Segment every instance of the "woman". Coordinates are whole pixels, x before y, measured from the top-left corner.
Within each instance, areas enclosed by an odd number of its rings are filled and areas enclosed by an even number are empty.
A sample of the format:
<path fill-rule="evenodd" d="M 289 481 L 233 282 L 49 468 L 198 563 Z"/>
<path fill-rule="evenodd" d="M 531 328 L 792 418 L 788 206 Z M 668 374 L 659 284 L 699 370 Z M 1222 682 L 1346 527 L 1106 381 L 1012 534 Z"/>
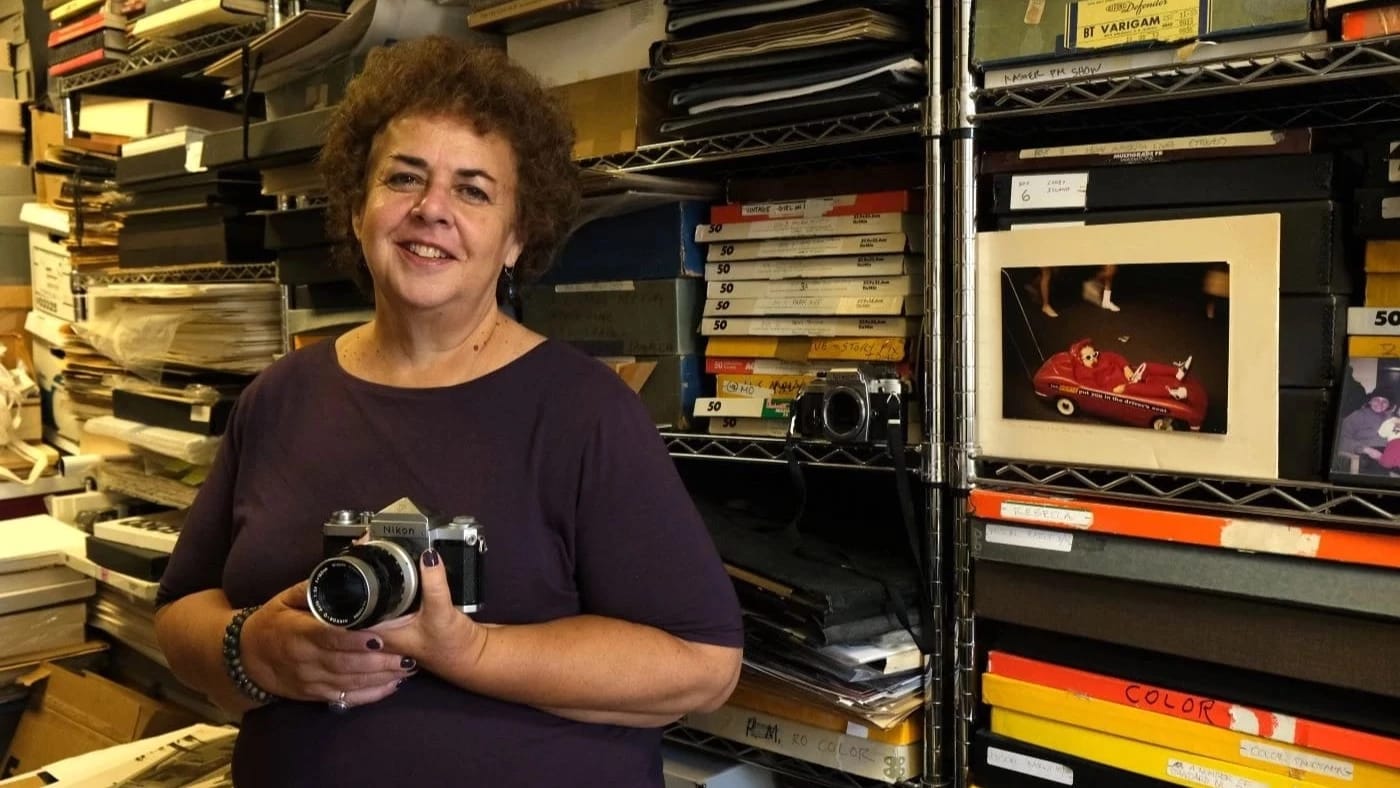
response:
<path fill-rule="evenodd" d="M 540 272 L 565 232 L 578 201 L 570 123 L 530 77 L 499 53 L 436 38 L 396 44 L 373 54 L 333 119 L 320 164 L 328 188 L 331 229 L 347 244 L 347 260 L 373 284 L 374 320 L 336 339 L 291 354 L 265 370 L 245 392 L 163 579 L 156 633 L 176 675 L 243 717 L 233 767 L 239 785 L 661 786 L 658 727 L 690 711 L 719 706 L 737 681 L 742 637 L 736 598 L 710 540 L 638 398 L 605 366 L 506 318 L 497 307 L 497 285 Z M 335 509 L 378 510 L 403 497 L 445 516 L 472 515 L 484 526 L 488 546 L 481 611 L 468 617 L 452 607 L 438 554 L 422 555 L 423 608 L 403 619 L 357 632 L 323 625 L 307 612 L 305 577 L 321 556 L 321 526 Z"/>

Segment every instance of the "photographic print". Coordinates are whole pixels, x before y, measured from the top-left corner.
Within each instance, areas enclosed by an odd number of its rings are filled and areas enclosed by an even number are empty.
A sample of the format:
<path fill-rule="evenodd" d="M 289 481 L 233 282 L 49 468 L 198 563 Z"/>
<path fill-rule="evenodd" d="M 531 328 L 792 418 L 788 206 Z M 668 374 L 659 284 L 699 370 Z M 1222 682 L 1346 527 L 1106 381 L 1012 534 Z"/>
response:
<path fill-rule="evenodd" d="M 1277 478 L 1279 434 L 1279 217 L 1276 213 L 1163 221 L 1022 228 L 978 234 L 977 323 L 977 444 L 987 457 L 1256 478 Z"/>
<path fill-rule="evenodd" d="M 1348 361 L 1347 373 L 1340 392 L 1336 429 L 1333 442 L 1332 478 L 1336 481 L 1374 485 L 1400 486 L 1400 358 L 1353 358 Z"/>
<path fill-rule="evenodd" d="M 1214 262 L 1017 268 L 1004 268 L 1001 276 L 1003 364 L 1002 415 L 1008 419 L 1065 420 L 1133 428 L 1222 434 L 1227 431 L 1229 355 L 1228 314 L 1228 262 Z"/>

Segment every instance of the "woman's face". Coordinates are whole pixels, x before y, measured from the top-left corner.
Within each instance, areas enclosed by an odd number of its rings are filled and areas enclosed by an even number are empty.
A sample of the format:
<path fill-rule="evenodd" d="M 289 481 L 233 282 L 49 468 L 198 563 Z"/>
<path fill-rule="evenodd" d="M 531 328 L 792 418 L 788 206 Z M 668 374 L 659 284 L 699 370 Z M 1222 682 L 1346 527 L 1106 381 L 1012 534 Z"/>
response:
<path fill-rule="evenodd" d="M 496 280 L 503 266 L 513 266 L 522 248 L 514 233 L 517 177 L 516 157 L 508 141 L 496 134 L 479 135 L 467 121 L 443 116 L 415 115 L 394 118 L 377 137 L 371 149 L 366 196 L 362 210 L 353 218 L 352 225 L 374 281 L 377 300 L 387 305 L 427 310 L 494 303 Z"/>

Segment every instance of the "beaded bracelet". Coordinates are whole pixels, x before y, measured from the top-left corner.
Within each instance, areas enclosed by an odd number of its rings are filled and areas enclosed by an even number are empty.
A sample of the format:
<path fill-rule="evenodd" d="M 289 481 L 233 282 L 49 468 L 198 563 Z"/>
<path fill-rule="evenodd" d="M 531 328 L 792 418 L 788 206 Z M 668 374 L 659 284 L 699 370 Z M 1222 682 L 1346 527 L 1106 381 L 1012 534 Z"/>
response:
<path fill-rule="evenodd" d="M 259 608 L 260 604 L 239 609 L 225 629 L 222 648 L 224 667 L 229 678 L 243 695 L 260 704 L 264 704 L 273 701 L 275 697 L 253 683 L 244 670 L 241 660 L 241 635 L 243 626 L 247 618 Z"/>

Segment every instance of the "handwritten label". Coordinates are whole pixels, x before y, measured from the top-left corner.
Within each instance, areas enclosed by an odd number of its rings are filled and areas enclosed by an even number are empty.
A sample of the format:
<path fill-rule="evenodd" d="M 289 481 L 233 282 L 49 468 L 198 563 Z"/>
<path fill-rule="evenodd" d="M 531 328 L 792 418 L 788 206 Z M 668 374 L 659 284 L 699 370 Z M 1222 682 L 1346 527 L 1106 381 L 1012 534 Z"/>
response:
<path fill-rule="evenodd" d="M 1001 518 L 1029 522 L 1034 522 L 1085 529 L 1092 527 L 1094 518 L 1092 511 L 1072 508 L 1012 501 L 1003 501 L 999 509 Z"/>
<path fill-rule="evenodd" d="M 1009 751 L 994 747 L 987 747 L 987 762 L 991 766 L 1023 774 L 1064 785 L 1072 786 L 1074 782 L 1073 770 L 1061 764 L 1047 760 Z"/>
<path fill-rule="evenodd" d="M 1200 6 L 1198 0 L 1081 0 L 1073 5 L 1066 38 L 1075 49 L 1093 49 L 1111 47 L 1134 43 L 1157 41 L 1167 42 L 1194 39 L 1199 35 Z"/>
<path fill-rule="evenodd" d="M 987 524 L 985 540 L 992 544 L 1002 544 L 1033 549 L 1061 552 L 1072 552 L 1073 533 L 1058 531 L 1049 531 L 996 524 Z"/>
<path fill-rule="evenodd" d="M 1124 698 L 1131 706 L 1150 709 L 1156 712 L 1212 724 L 1217 724 L 1211 717 L 1211 713 L 1218 703 L 1214 700 L 1138 684 L 1129 684 L 1123 691 Z"/>
<path fill-rule="evenodd" d="M 741 216 L 754 218 L 763 217 L 774 219 L 785 218 L 803 218 L 823 216 L 837 205 L 836 198 L 813 198 L 813 199 L 751 204 L 741 206 Z"/>
<path fill-rule="evenodd" d="M 1167 762 L 1166 775 L 1210 788 L 1269 788 L 1265 783 L 1231 774 L 1201 765 L 1170 757 Z"/>
<path fill-rule="evenodd" d="M 1347 332 L 1352 335 L 1384 335 L 1389 336 L 1400 335 L 1400 308 L 1352 307 L 1348 309 Z"/>
<path fill-rule="evenodd" d="M 1239 750 L 1241 756 L 1304 772 L 1350 781 L 1354 778 L 1354 764 L 1306 752 L 1284 748 L 1265 743 L 1248 740 L 1241 740 Z"/>
<path fill-rule="evenodd" d="M 1010 210 L 1034 210 L 1068 208 L 1082 208 L 1086 206 L 1087 190 L 1089 177 L 1088 173 L 1063 173 L 1039 175 L 1019 175 L 1013 177 L 1010 200 Z"/>

